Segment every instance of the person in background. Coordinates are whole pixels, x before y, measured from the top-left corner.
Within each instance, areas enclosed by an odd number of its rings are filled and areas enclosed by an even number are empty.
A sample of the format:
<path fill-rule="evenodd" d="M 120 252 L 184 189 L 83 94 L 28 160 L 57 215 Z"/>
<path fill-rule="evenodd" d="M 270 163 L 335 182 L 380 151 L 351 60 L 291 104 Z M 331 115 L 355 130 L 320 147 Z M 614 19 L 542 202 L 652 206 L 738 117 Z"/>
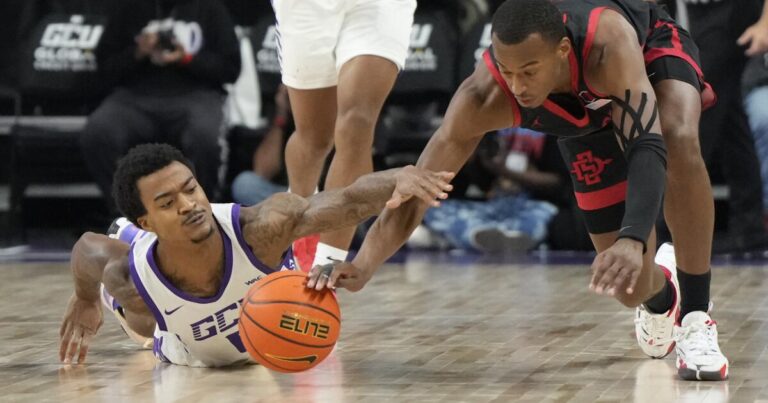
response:
<path fill-rule="evenodd" d="M 275 97 L 275 111 L 271 125 L 264 137 L 259 144 L 253 155 L 252 162 L 252 170 L 244 171 L 237 175 L 232 184 L 232 197 L 235 202 L 244 205 L 254 205 L 266 199 L 273 194 L 288 190 L 285 186 L 275 183 L 274 179 L 282 170 L 284 166 L 282 156 L 284 149 L 286 130 L 291 118 L 290 106 L 285 85 L 280 85 Z"/>
<path fill-rule="evenodd" d="M 216 0 L 125 0 L 114 7 L 97 53 L 98 62 L 104 79 L 116 88 L 90 116 L 81 138 L 81 148 L 90 171 L 106 198 L 111 211 L 117 211 L 110 193 L 117 160 L 131 148 L 139 144 L 160 141 L 178 146 L 191 160 L 197 170 L 197 179 L 216 200 L 227 148 L 224 141 L 223 85 L 237 80 L 241 65 L 239 45 L 230 16 L 224 6 Z"/>
<path fill-rule="evenodd" d="M 744 94 L 744 106 L 749 122 L 755 144 L 755 149 L 761 169 L 763 209 L 763 224 L 768 222 L 768 187 L 768 54 L 761 54 L 752 57 L 748 63 L 742 79 L 742 94 Z"/>

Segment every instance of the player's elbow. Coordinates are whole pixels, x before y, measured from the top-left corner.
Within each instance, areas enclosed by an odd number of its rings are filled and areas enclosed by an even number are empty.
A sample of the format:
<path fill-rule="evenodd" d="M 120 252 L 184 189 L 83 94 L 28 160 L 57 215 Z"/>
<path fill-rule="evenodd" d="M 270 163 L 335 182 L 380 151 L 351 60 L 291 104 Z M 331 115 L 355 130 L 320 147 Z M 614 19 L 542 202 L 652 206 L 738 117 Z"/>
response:
<path fill-rule="evenodd" d="M 80 237 L 73 247 L 72 252 L 73 257 L 76 256 L 83 256 L 88 257 L 98 255 L 101 249 L 100 246 L 102 243 L 105 235 L 92 232 L 85 232 Z"/>

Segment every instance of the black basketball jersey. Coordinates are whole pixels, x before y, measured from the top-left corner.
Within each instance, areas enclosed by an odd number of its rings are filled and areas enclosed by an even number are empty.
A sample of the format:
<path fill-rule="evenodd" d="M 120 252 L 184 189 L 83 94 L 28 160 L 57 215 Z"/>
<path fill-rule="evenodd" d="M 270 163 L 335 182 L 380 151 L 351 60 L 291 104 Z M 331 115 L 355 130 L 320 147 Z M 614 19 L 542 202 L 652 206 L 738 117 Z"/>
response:
<path fill-rule="evenodd" d="M 510 100 L 515 118 L 514 125 L 523 127 L 553 135 L 565 137 L 579 136 L 604 130 L 612 124 L 610 102 L 607 96 L 591 89 L 584 79 L 584 64 L 588 58 L 601 12 L 610 9 L 621 13 L 634 28 L 638 36 L 638 42 L 643 45 L 649 29 L 651 16 L 648 3 L 641 0 L 554 0 L 553 2 L 562 12 L 567 34 L 572 43 L 573 47 L 569 57 L 572 93 L 551 94 L 541 106 L 534 108 L 524 108 L 519 105 L 498 69 L 492 48 L 484 53 L 484 62 L 489 70 Z"/>

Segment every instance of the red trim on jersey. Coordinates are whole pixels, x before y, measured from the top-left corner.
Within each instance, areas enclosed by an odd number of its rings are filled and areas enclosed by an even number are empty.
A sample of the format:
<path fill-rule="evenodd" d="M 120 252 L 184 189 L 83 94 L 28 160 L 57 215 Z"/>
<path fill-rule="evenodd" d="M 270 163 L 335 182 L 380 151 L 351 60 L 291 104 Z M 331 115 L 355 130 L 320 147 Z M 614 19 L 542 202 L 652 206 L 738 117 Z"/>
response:
<path fill-rule="evenodd" d="M 486 66 L 492 75 L 509 99 L 512 106 L 513 116 L 513 126 L 519 126 L 522 118 L 518 104 L 508 85 L 502 76 L 491 57 L 490 50 L 486 50 L 483 54 L 483 58 Z"/>
<path fill-rule="evenodd" d="M 665 26 L 669 28 L 671 32 L 671 40 L 672 48 L 650 48 L 644 55 L 646 65 L 663 56 L 670 56 L 682 58 L 692 66 L 700 77 L 704 77 L 702 71 L 699 65 L 684 51 L 677 27 L 673 23 L 662 21 L 657 21 L 654 28 L 657 29 Z"/>
<path fill-rule="evenodd" d="M 582 107 L 583 112 L 584 110 L 584 116 L 579 119 L 576 118 L 551 100 L 546 99 L 542 106 L 554 114 L 574 125 L 580 128 L 582 128 L 588 125 L 590 120 L 588 112 Z"/>
<path fill-rule="evenodd" d="M 703 73 L 697 62 L 683 49 L 678 30 L 676 26 L 669 22 L 661 21 L 657 21 L 654 28 L 657 29 L 665 26 L 669 28 L 671 32 L 671 40 L 672 48 L 650 48 L 644 52 L 644 58 L 646 66 L 658 59 L 662 57 L 676 57 L 681 59 L 688 63 L 696 72 L 703 86 L 701 90 L 702 105 L 702 109 L 705 110 L 713 106 L 717 101 L 717 96 L 710 84 L 704 81 L 703 77 Z"/>
<path fill-rule="evenodd" d="M 588 26 L 584 45 L 582 51 L 582 57 L 583 71 L 586 72 L 587 62 L 599 21 L 602 12 L 609 9 L 608 7 L 597 7 L 591 11 L 588 20 Z M 588 90 L 598 98 L 608 98 L 608 95 L 594 90 L 587 81 L 585 74 L 584 81 Z"/>
<path fill-rule="evenodd" d="M 574 192 L 577 201 L 577 205 L 583 210 L 588 211 L 597 210 L 614 205 L 625 200 L 626 199 L 627 181 L 625 180 L 616 184 L 600 190 L 588 192 Z"/>
<path fill-rule="evenodd" d="M 686 53 L 682 50 L 671 48 L 651 48 L 644 53 L 644 57 L 646 65 L 648 65 L 659 58 L 668 56 L 681 58 L 692 66 L 700 78 L 703 76 L 701 69 L 697 63 L 693 60 L 691 56 Z"/>

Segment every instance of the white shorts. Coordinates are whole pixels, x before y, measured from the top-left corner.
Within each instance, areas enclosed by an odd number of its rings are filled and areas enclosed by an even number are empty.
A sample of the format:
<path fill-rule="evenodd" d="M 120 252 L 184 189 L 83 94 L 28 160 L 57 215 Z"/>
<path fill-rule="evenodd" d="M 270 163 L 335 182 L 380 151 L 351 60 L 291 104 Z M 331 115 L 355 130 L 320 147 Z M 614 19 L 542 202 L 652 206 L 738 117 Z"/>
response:
<path fill-rule="evenodd" d="M 407 55 L 416 0 L 271 0 L 277 19 L 278 45 L 283 83 L 290 87 L 298 89 L 313 89 L 337 86 L 338 74 L 342 65 L 356 56 L 365 55 L 379 56 L 389 60 L 402 69 Z"/>

